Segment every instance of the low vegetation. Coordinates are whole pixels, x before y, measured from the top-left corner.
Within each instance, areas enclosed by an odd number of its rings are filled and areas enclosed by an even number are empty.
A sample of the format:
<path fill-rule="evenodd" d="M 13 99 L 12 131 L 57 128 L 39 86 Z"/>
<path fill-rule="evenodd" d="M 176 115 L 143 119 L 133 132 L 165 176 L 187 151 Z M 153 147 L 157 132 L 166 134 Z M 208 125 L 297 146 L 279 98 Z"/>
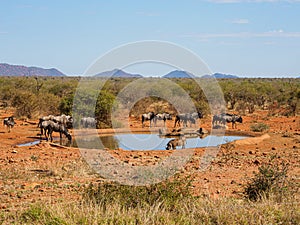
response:
<path fill-rule="evenodd" d="M 275 154 L 268 163 L 266 163 L 259 167 L 257 172 L 254 177 L 249 180 L 245 187 L 244 194 L 246 198 L 252 201 L 256 201 L 273 197 L 273 200 L 280 201 L 286 197 L 294 192 L 297 193 L 298 187 L 290 181 L 287 176 L 288 172 L 288 164 L 284 162 L 278 163 L 280 162 L 272 161 L 277 158 Z"/>
<path fill-rule="evenodd" d="M 0 214 L 0 224 L 87 224 L 198 224 L 300 224 L 300 206 L 296 199 L 291 197 L 291 184 L 287 183 L 287 168 L 284 163 L 279 168 L 277 164 L 270 164 L 259 167 L 259 171 L 253 178 L 249 179 L 249 183 L 245 187 L 245 198 L 241 199 L 225 198 L 215 199 L 204 197 L 196 197 L 192 195 L 192 186 L 188 179 L 183 179 L 175 178 L 174 180 L 152 185 L 146 187 L 136 186 L 127 186 L 114 183 L 101 183 L 88 186 L 83 193 L 82 200 L 79 202 L 68 203 L 44 204 L 36 204 L 32 205 L 28 208 L 18 212 L 6 214 Z"/>
<path fill-rule="evenodd" d="M 250 127 L 250 130 L 254 132 L 263 132 L 269 130 L 269 126 L 267 124 L 263 123 L 254 123 L 256 124 L 252 124 Z"/>
<path fill-rule="evenodd" d="M 177 205 L 180 205 L 182 201 L 187 201 L 194 198 L 191 193 L 191 181 L 179 179 L 175 180 L 162 183 L 155 184 L 148 186 L 131 186 L 116 184 L 117 183 L 109 184 L 110 183 L 99 184 L 95 186 L 91 185 L 87 188 L 83 196 L 85 202 L 99 205 L 105 209 L 108 208 L 111 202 L 117 202 L 121 208 L 126 210 L 131 209 L 153 207 L 160 201 L 164 206 L 170 210 L 175 210 Z"/>
<path fill-rule="evenodd" d="M 240 198 L 220 197 L 215 199 L 203 196 L 192 196 L 193 187 L 189 178 L 177 178 L 161 183 L 144 187 L 138 186 L 127 186 L 114 183 L 97 183 L 91 184 L 85 188 L 78 189 L 82 194 L 81 200 L 77 201 L 72 201 L 67 198 L 60 201 L 51 202 L 51 199 L 45 200 L 39 203 L 34 203 L 23 208 L 19 206 L 16 211 L 12 208 L 0 212 L 0 224 L 66 224 L 70 225 L 77 224 L 197 224 L 293 224 L 300 224 L 300 210 L 299 199 L 294 191 L 293 183 L 289 182 L 288 171 L 287 165 L 280 161 L 275 161 L 281 159 L 274 157 L 270 162 L 261 165 L 252 177 L 246 177 L 248 184 L 244 187 L 245 198 Z M 4 180 L 14 179 L 10 177 Z M 69 191 L 67 188 L 63 191 Z"/>

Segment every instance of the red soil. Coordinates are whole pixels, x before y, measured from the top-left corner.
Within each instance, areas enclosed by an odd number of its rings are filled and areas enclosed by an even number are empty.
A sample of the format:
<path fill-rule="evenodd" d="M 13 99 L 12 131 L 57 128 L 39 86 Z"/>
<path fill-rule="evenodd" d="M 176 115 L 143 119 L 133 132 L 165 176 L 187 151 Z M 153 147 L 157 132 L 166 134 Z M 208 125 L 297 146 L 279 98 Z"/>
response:
<path fill-rule="evenodd" d="M 4 126 L 0 126 L 0 210 L 12 210 L 27 206 L 32 202 L 52 203 L 63 201 L 77 201 L 81 196 L 81 191 L 89 184 L 105 180 L 92 171 L 82 158 L 80 152 L 77 148 L 62 147 L 45 142 L 29 147 L 16 147 L 17 144 L 29 142 L 37 138 L 39 131 L 37 127 L 37 121 L 26 121 L 16 120 L 17 124 L 9 134 Z M 237 129 L 228 128 L 227 131 L 245 135 L 260 136 L 264 133 L 254 133 L 250 131 L 250 127 L 253 122 L 261 122 L 269 125 L 268 136 L 240 141 L 223 145 L 219 150 L 217 155 L 204 171 L 200 165 L 200 161 L 209 149 L 200 148 L 195 150 L 192 157 L 179 172 L 183 176 L 191 176 L 194 193 L 198 195 L 205 195 L 213 197 L 228 196 L 240 197 L 243 186 L 248 178 L 252 177 L 257 168 L 273 156 L 278 160 L 290 163 L 289 176 L 299 183 L 300 173 L 300 117 L 268 117 L 266 111 L 261 111 L 243 117 L 243 123 L 238 125 Z M 107 150 L 111 155 L 134 167 L 141 165 L 153 165 L 166 158 L 173 152 L 169 151 L 137 151 Z M 149 128 L 142 128 L 139 120 L 132 118 L 130 125 L 131 131 L 144 130 L 149 130 Z M 210 129 L 211 117 L 200 120 L 202 128 Z M 12 114 L 12 112 L 5 113 L 2 109 L 0 113 L 1 119 Z M 174 121 L 168 121 L 167 126 L 172 128 Z M 114 130 L 99 130 L 99 133 L 112 132 Z"/>

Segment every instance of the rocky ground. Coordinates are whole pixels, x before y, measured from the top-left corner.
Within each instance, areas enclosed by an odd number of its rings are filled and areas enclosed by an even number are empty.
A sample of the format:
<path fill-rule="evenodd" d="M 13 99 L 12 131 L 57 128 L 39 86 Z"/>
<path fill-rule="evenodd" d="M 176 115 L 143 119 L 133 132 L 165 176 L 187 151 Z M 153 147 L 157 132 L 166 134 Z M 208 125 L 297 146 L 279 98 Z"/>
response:
<path fill-rule="evenodd" d="M 41 202 L 45 204 L 66 201 L 78 201 L 81 197 L 82 190 L 90 183 L 100 182 L 104 180 L 90 168 L 82 157 L 82 153 L 77 148 L 65 147 L 43 141 L 37 145 L 18 147 L 17 144 L 30 142 L 38 138 L 37 120 L 27 121 L 17 120 L 17 124 L 9 134 L 3 125 L 0 125 L 0 210 L 16 210 L 21 207 L 27 207 L 30 203 Z M 289 163 L 289 176 L 299 185 L 300 179 L 300 117 L 268 117 L 267 111 L 259 111 L 243 117 L 243 123 L 238 125 L 237 129 L 228 128 L 226 132 L 231 133 L 252 136 L 250 138 L 226 144 L 217 149 L 196 148 L 191 157 L 185 165 L 177 172 L 192 179 L 193 190 L 196 195 L 204 195 L 216 198 L 223 196 L 229 196 L 240 197 L 243 186 L 248 178 L 253 176 L 253 172 L 256 172 L 258 167 L 272 158 L 277 161 Z M 144 165 L 155 165 L 168 158 L 174 152 L 170 151 L 127 151 L 120 149 L 106 150 L 112 157 L 118 159 L 132 167 Z M 251 125 L 260 122 L 269 125 L 268 132 L 251 132 Z M 132 131 L 145 131 L 150 129 L 141 127 L 141 123 L 138 119 L 132 118 L 130 125 Z M 210 130 L 211 116 L 201 119 L 201 127 Z M 208 163 L 203 163 L 203 159 L 211 154 L 218 154 Z M 12 114 L 13 112 L 0 110 L 0 119 Z M 113 130 L 99 130 L 99 134 L 113 132 Z M 175 121 L 168 121 L 167 127 L 172 127 Z M 185 151 L 180 149 L 181 153 Z"/>

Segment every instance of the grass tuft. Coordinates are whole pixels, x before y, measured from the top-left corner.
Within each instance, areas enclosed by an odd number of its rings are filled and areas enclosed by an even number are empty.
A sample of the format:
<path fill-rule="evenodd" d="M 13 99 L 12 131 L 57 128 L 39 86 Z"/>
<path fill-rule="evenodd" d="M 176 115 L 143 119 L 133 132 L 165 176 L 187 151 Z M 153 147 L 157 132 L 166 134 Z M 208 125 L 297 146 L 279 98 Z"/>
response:
<path fill-rule="evenodd" d="M 250 130 L 254 132 L 261 132 L 269 130 L 269 126 L 267 124 L 263 123 L 254 123 L 256 124 L 252 124 L 250 127 Z"/>
<path fill-rule="evenodd" d="M 269 198 L 271 196 L 275 197 L 278 201 L 282 200 L 284 196 L 291 192 L 294 188 L 287 176 L 288 170 L 288 164 L 284 162 L 279 163 L 274 161 L 277 156 L 273 156 L 269 161 L 258 168 L 258 171 L 253 178 L 250 179 L 245 186 L 244 193 L 245 197 L 252 201 L 260 200 L 263 198 Z"/>

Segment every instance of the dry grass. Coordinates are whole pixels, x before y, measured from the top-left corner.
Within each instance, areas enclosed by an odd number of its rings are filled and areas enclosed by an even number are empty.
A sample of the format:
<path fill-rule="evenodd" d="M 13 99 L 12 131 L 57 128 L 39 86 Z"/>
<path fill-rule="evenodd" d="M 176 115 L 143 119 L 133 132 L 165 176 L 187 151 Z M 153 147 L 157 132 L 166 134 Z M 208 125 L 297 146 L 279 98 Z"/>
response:
<path fill-rule="evenodd" d="M 286 191 L 286 195 L 279 202 L 276 193 L 254 202 L 247 199 L 222 198 L 218 199 L 214 199 L 203 197 L 193 197 L 188 191 L 191 183 L 176 179 L 162 184 L 157 184 L 147 187 L 139 187 L 102 183 L 95 185 L 91 185 L 83 191 L 82 199 L 77 202 L 64 201 L 54 204 L 45 202 L 41 203 L 32 204 L 29 208 L 12 212 L 0 214 L 0 224 L 82 224 L 86 225 L 97 224 L 153 224 L 157 225 L 162 224 L 235 224 L 300 224 L 300 204 L 292 193 Z"/>
<path fill-rule="evenodd" d="M 97 204 L 78 202 L 80 203 L 48 205 L 33 205 L 28 209 L 17 213 L 5 214 L 0 215 L 2 224 L 101 224 L 300 224 L 300 208 L 298 203 L 288 200 L 280 203 L 280 204 L 269 199 L 265 199 L 259 202 L 254 203 L 246 200 L 240 200 L 224 198 L 217 200 L 203 198 L 193 199 L 188 199 L 182 200 L 176 207 L 170 208 L 164 204 L 163 200 L 155 202 L 155 204 L 142 207 L 130 208 L 125 209 L 122 205 L 117 202 L 112 202 L 104 209 L 101 205 Z"/>
<path fill-rule="evenodd" d="M 145 187 L 128 186 L 104 182 L 77 189 L 83 195 L 80 201 L 65 199 L 61 201 L 51 202 L 46 200 L 35 203 L 31 203 L 27 208 L 18 208 L 14 211 L 0 212 L 0 224 L 43 224 L 48 225 L 57 224 L 81 224 L 85 225 L 98 224 L 153 224 L 157 225 L 162 224 L 231 224 L 300 224 L 300 214 L 299 193 L 291 190 L 291 184 L 287 182 L 285 186 L 284 192 L 270 191 L 274 189 L 268 189 L 267 194 L 263 195 L 253 201 L 248 197 L 243 199 L 229 198 L 225 198 L 214 199 L 207 197 L 196 197 L 191 195 L 191 185 L 190 178 L 175 178 L 166 182 Z M 273 182 L 273 174 L 282 174 L 281 178 L 287 179 L 285 167 L 277 167 L 277 164 L 269 164 L 268 173 L 262 173 L 266 167 L 262 165 L 259 173 L 254 177 L 249 179 L 249 183 L 245 188 L 249 187 L 249 184 L 257 184 L 257 177 L 259 176 L 272 181 L 272 187 L 276 187 L 281 188 L 281 182 Z M 72 176 L 78 173 L 82 174 L 89 171 L 77 171 L 77 165 L 70 165 L 66 171 L 56 171 L 57 174 L 68 176 Z M 11 174 L 10 179 L 21 174 Z M 266 184 L 259 179 L 259 184 Z M 260 185 L 254 188 L 260 188 Z"/>

